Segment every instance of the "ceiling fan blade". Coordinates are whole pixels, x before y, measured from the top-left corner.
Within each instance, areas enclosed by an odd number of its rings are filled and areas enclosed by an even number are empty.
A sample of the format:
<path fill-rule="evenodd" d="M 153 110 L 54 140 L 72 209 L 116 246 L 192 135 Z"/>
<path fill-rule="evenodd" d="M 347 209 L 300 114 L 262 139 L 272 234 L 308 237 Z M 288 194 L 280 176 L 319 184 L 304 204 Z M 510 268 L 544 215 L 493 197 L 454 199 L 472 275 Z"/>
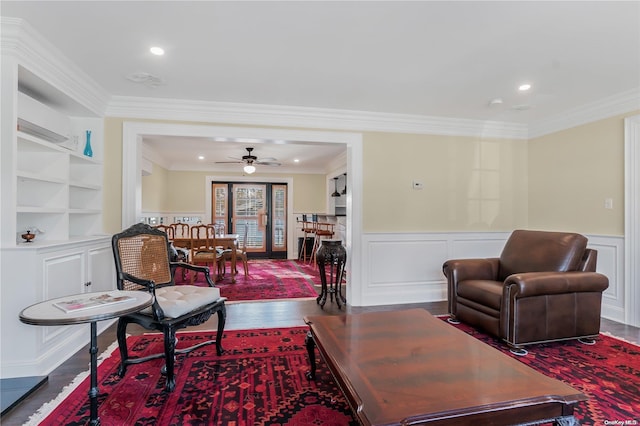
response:
<path fill-rule="evenodd" d="M 254 164 L 260 165 L 273 166 L 280 166 L 281 164 L 281 163 L 273 161 L 268 161 L 256 160 L 258 161 L 254 161 Z"/>
<path fill-rule="evenodd" d="M 242 161 L 216 161 L 213 163 L 220 164 L 242 164 L 246 162 Z"/>

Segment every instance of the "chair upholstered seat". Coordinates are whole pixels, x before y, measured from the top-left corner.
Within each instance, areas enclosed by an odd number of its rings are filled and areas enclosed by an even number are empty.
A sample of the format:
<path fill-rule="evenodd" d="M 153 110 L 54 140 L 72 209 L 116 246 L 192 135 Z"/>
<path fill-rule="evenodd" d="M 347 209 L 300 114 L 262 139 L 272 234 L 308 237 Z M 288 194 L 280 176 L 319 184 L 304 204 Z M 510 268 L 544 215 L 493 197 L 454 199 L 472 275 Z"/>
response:
<path fill-rule="evenodd" d="M 179 285 L 177 286 L 169 286 L 156 289 L 156 299 L 167 318 L 176 318 L 186 314 L 200 307 L 204 304 L 208 304 L 216 301 L 220 299 L 220 288 L 202 287 L 187 285 Z M 149 315 L 153 315 L 152 307 L 149 307 L 140 312 Z"/>
<path fill-rule="evenodd" d="M 500 310 L 501 303 L 503 292 L 503 282 L 487 280 L 467 280 L 459 283 L 458 290 L 458 297 L 470 300 L 491 308 L 495 310 Z"/>

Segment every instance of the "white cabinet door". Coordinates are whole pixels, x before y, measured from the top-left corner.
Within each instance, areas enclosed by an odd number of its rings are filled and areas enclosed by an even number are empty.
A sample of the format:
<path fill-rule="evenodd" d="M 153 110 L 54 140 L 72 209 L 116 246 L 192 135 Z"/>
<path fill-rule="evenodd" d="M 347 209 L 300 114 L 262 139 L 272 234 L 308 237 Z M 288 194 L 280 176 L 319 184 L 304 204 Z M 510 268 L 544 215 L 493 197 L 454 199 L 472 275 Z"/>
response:
<path fill-rule="evenodd" d="M 111 251 L 110 238 L 102 237 L 94 240 L 62 245 L 55 247 L 22 247 L 2 250 L 2 285 L 1 300 L 2 336 L 3 342 L 20 341 L 19 345 L 0 345 L 0 359 L 2 360 L 0 374 L 2 378 L 46 375 L 89 342 L 89 329 L 87 324 L 43 327 L 24 324 L 19 321 L 19 312 L 28 306 L 53 298 L 91 291 L 107 291 L 115 288 L 115 269 Z M 103 321 L 98 324 L 99 332 L 105 329 L 112 321 Z"/>
<path fill-rule="evenodd" d="M 112 249 L 110 245 L 107 245 L 89 249 L 87 252 L 87 283 L 91 283 L 87 287 L 87 291 L 93 292 L 102 291 L 107 291 L 116 289 L 116 278 Z"/>

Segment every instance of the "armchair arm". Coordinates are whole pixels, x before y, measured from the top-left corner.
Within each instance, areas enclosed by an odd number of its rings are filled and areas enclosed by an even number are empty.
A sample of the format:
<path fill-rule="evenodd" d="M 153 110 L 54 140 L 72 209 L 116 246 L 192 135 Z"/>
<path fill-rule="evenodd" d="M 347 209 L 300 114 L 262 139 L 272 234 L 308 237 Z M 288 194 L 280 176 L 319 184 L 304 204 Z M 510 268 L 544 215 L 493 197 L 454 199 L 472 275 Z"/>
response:
<path fill-rule="evenodd" d="M 135 276 L 125 272 L 121 272 L 121 281 L 129 281 L 141 286 L 143 286 L 147 288 L 149 292 L 155 295 L 155 281 L 151 280 L 139 278 Z"/>
<path fill-rule="evenodd" d="M 487 258 L 485 259 L 459 259 L 447 260 L 443 265 L 443 273 L 447 279 L 448 303 L 448 310 L 452 315 L 456 315 L 457 291 L 457 286 L 458 282 L 470 279 L 489 280 L 496 280 L 499 268 L 499 258 Z"/>
<path fill-rule="evenodd" d="M 601 292 L 607 289 L 609 285 L 609 280 L 605 275 L 594 272 L 536 272 L 516 274 L 510 275 L 505 281 L 503 299 L 505 302 L 510 298 L 528 297 L 542 295 L 582 292 Z"/>
<path fill-rule="evenodd" d="M 207 282 L 210 287 L 216 287 L 210 276 L 210 269 L 205 266 L 199 266 L 183 262 L 171 262 L 169 263 L 172 275 L 174 274 L 176 269 L 179 267 L 189 270 L 203 273 Z"/>
<path fill-rule="evenodd" d="M 499 258 L 487 258 L 485 259 L 459 259 L 447 260 L 443 265 L 443 272 L 447 279 L 456 283 L 460 281 L 464 281 L 469 279 L 486 280 L 496 280 L 499 267 Z"/>
<path fill-rule="evenodd" d="M 155 295 L 155 281 L 151 280 L 139 278 L 135 276 L 125 272 L 121 272 L 121 281 L 129 281 L 142 286 L 146 287 L 149 292 L 153 294 L 154 298 L 153 303 L 151 307 L 153 312 L 154 318 L 159 320 L 164 318 L 164 313 L 162 309 L 157 302 Z"/>

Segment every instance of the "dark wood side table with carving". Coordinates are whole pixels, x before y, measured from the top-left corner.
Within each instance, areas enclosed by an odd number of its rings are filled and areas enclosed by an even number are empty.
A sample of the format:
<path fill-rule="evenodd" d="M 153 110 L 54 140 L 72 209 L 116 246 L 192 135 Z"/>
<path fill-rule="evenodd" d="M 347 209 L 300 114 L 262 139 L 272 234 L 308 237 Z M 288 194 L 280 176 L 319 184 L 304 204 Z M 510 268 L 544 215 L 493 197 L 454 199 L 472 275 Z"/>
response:
<path fill-rule="evenodd" d="M 73 324 L 90 323 L 90 354 L 91 358 L 90 365 L 90 388 L 89 392 L 90 404 L 90 425 L 100 425 L 98 414 L 97 399 L 98 395 L 97 376 L 97 321 L 106 320 L 137 312 L 151 305 L 154 297 L 149 293 L 141 291 L 123 291 L 113 290 L 106 292 L 82 293 L 44 301 L 30 306 L 22 310 L 20 314 L 20 320 L 27 324 L 46 326 L 73 325 Z M 105 294 L 116 296 L 128 296 L 133 299 L 119 303 L 69 312 L 65 312 L 53 304 L 55 303 L 80 299 L 84 299 L 99 296 Z"/>
<path fill-rule="evenodd" d="M 351 407 L 355 417 L 361 425 L 466 425 L 485 424 L 500 425 L 553 423 L 560 425 L 578 425 L 572 411 L 575 404 L 586 399 L 585 395 L 566 384 L 548 377 L 433 316 L 423 309 L 342 315 L 304 317 L 310 329 L 306 342 L 311 365 L 309 379 L 315 376 L 315 350 L 316 346 Z"/>
<path fill-rule="evenodd" d="M 345 267 L 347 254 L 341 240 L 322 240 L 322 243 L 316 254 L 321 281 L 321 292 L 316 301 L 323 308 L 328 296 L 333 303 L 334 297 L 339 309 L 341 309 L 342 304 L 346 304 L 346 299 L 341 295 L 342 284 L 345 274 Z"/>

